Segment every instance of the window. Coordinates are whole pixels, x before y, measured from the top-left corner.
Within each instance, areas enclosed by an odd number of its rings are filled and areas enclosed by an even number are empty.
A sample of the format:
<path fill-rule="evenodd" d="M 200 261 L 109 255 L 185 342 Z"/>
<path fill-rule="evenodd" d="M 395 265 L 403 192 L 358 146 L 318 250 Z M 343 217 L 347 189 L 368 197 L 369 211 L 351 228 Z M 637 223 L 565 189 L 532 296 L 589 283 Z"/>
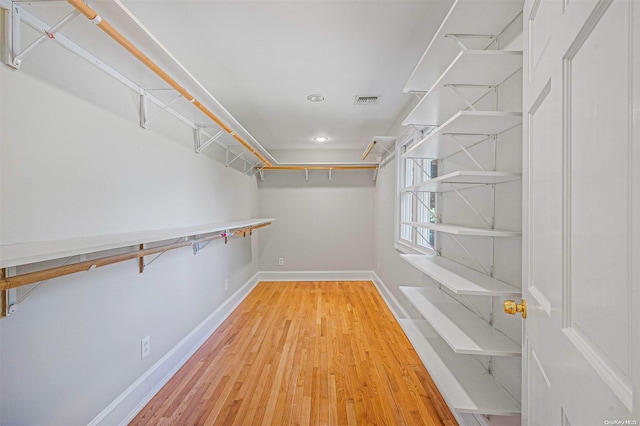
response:
<path fill-rule="evenodd" d="M 437 160 L 422 158 L 401 158 L 422 133 L 418 132 L 398 146 L 398 152 L 396 157 L 398 162 L 399 214 L 399 220 L 397 224 L 398 235 L 397 242 L 403 246 L 419 252 L 429 252 L 435 249 L 435 231 L 411 225 L 415 223 L 436 223 L 436 193 L 419 191 L 415 186 L 427 180 L 437 176 Z"/>

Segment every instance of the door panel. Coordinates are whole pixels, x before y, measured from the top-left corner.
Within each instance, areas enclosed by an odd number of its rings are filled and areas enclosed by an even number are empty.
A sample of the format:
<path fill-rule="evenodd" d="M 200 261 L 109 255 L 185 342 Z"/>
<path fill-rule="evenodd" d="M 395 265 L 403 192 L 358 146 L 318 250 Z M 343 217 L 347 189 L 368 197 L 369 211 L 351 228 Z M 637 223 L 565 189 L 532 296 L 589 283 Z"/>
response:
<path fill-rule="evenodd" d="M 551 391 L 551 385 L 548 376 L 541 365 L 535 351 L 529 348 L 529 368 L 528 377 L 529 387 L 532 395 L 530 409 L 530 420 L 531 424 L 542 425 L 549 425 L 558 424 L 561 418 L 561 408 Z"/>
<path fill-rule="evenodd" d="M 570 300 L 565 314 L 567 326 L 599 360 L 594 366 L 602 376 L 607 369 L 630 392 L 630 305 L 620 301 L 631 301 L 630 250 L 630 173 L 628 161 L 631 154 L 630 123 L 631 95 L 628 4 L 614 1 L 599 20 L 591 23 L 579 32 L 565 61 L 564 86 L 568 167 L 567 198 L 569 213 L 567 254 L 569 258 L 568 273 L 568 296 Z M 605 67 L 593 66 L 599 63 L 615 65 Z M 582 285 L 589 282 L 597 285 Z"/>
<path fill-rule="evenodd" d="M 529 312 L 524 324 L 523 381 L 523 423 L 533 425 L 569 425 L 640 424 L 640 315 L 636 314 L 640 301 L 640 179 L 640 117 L 640 0 L 536 0 L 525 2 L 525 48 L 523 106 L 529 117 L 523 122 L 523 289 Z"/>

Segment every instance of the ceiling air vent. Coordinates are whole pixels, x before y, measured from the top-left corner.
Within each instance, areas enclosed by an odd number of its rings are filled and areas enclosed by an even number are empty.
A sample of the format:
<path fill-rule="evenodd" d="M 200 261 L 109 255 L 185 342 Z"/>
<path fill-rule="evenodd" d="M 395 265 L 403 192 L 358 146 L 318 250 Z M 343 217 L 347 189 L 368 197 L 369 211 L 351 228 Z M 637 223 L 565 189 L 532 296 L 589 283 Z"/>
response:
<path fill-rule="evenodd" d="M 379 98 L 379 96 L 356 96 L 355 99 L 354 105 L 374 105 L 378 104 Z"/>

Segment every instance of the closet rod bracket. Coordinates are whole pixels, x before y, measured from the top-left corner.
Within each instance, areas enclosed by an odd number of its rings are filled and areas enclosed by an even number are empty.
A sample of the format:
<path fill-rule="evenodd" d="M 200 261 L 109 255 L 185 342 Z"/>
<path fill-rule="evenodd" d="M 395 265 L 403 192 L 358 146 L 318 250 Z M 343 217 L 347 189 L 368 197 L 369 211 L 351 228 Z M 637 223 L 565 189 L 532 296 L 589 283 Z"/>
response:
<path fill-rule="evenodd" d="M 21 22 L 22 7 L 14 1 L 11 8 L 11 16 L 9 22 L 9 27 L 7 33 L 6 42 L 11 58 L 6 64 L 16 69 L 20 69 L 23 60 L 38 46 L 48 40 L 54 40 L 59 31 L 72 20 L 81 13 L 75 9 L 55 24 L 47 29 L 41 30 L 42 34 L 30 44 L 26 48 L 22 49 L 21 42 L 21 34 L 22 20 Z"/>

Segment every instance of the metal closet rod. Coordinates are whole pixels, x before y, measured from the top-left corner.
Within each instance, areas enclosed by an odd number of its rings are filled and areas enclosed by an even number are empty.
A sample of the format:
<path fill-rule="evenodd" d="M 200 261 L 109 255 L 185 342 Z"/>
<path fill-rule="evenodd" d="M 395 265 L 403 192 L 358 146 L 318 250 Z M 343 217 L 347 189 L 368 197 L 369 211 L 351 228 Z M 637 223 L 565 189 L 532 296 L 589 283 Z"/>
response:
<path fill-rule="evenodd" d="M 118 43 L 184 97 L 222 128 L 267 166 L 271 166 L 270 162 L 241 137 L 233 131 L 219 118 L 207 108 L 148 57 L 106 21 L 101 18 L 93 9 L 81 0 L 67 0 L 71 5 Z"/>
<path fill-rule="evenodd" d="M 102 257 L 96 259 L 79 262 L 74 264 L 66 265 L 18 275 L 11 277 L 7 277 L 2 274 L 0 282 L 0 291 L 23 286 L 46 280 L 84 271 L 88 271 L 97 267 L 105 266 L 129 260 L 142 258 L 150 255 L 157 254 L 176 249 L 206 242 L 230 236 L 243 235 L 254 230 L 271 224 L 271 222 L 267 222 L 262 224 L 230 230 L 231 235 L 223 234 L 218 234 L 192 239 L 151 248 L 143 248 L 127 253 Z"/>

